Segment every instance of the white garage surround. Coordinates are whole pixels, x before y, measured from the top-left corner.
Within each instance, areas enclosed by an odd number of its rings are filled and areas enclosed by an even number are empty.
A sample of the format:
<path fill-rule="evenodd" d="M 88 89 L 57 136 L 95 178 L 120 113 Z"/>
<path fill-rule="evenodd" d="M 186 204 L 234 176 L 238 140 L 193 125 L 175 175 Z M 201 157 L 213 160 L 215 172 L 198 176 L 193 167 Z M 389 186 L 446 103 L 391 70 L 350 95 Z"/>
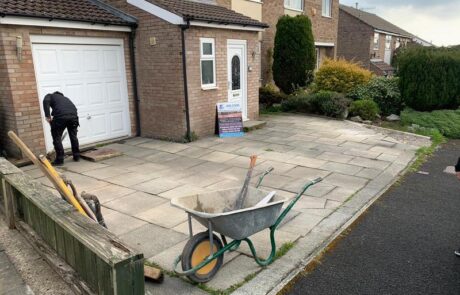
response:
<path fill-rule="evenodd" d="M 72 100 L 77 107 L 81 126 L 78 135 L 81 145 L 90 144 L 98 142 L 131 135 L 131 131 L 123 40 L 122 39 L 45 36 L 31 36 L 32 49 L 40 106 L 43 118 L 43 124 L 45 135 L 46 151 L 53 151 L 52 139 L 49 126 L 44 117 L 42 102 L 46 94 L 59 91 Z M 68 137 L 63 141 L 65 149 L 71 146 Z"/>

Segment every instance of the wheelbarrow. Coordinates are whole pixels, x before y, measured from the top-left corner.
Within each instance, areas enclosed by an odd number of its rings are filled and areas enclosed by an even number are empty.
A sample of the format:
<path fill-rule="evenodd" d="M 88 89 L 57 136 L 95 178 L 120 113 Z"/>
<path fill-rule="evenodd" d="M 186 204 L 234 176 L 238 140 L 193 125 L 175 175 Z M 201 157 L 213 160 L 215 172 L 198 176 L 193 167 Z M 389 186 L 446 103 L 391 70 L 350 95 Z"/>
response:
<path fill-rule="evenodd" d="M 174 260 L 173 269 L 178 276 L 187 276 L 192 282 L 203 283 L 208 282 L 216 275 L 223 263 L 224 253 L 228 251 L 235 251 L 243 241 L 247 243 L 256 262 L 261 266 L 266 266 L 273 262 L 276 252 L 275 231 L 284 218 L 309 187 L 321 181 L 323 178 L 318 178 L 305 184 L 296 196 L 285 209 L 281 212 L 283 205 L 288 199 L 275 195 L 268 204 L 256 206 L 262 199 L 267 196 L 268 192 L 258 189 L 263 179 L 274 168 L 271 168 L 262 174 L 256 187 L 249 187 L 247 197 L 244 204 L 243 209 L 226 212 L 237 200 L 240 188 L 230 189 L 208 193 L 171 199 L 171 204 L 175 207 L 185 210 L 188 215 L 188 223 L 190 239 L 185 246 L 182 253 Z M 271 253 L 265 260 L 258 258 L 254 245 L 248 237 L 267 228 L 270 228 Z M 194 236 L 192 227 L 192 217 L 208 229 Z M 182 270 L 177 270 L 179 263 L 181 263 Z M 231 243 L 227 243 L 227 237 L 232 239 Z M 215 234 L 219 234 L 220 238 Z"/>

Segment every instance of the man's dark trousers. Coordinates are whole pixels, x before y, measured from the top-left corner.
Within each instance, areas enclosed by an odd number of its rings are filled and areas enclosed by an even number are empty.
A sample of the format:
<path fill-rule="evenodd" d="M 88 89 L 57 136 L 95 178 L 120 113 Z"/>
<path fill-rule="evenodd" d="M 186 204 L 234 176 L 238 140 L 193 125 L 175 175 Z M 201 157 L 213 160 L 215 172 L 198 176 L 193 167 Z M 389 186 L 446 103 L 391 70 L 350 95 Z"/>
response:
<path fill-rule="evenodd" d="M 64 116 L 62 117 L 54 117 L 51 123 L 51 133 L 53 138 L 53 142 L 54 148 L 56 152 L 56 162 L 63 162 L 64 158 L 64 149 L 62 143 L 62 136 L 65 129 L 67 129 L 72 148 L 73 158 L 80 158 L 79 144 L 77 136 L 78 128 L 79 124 L 78 117 L 72 116 Z"/>

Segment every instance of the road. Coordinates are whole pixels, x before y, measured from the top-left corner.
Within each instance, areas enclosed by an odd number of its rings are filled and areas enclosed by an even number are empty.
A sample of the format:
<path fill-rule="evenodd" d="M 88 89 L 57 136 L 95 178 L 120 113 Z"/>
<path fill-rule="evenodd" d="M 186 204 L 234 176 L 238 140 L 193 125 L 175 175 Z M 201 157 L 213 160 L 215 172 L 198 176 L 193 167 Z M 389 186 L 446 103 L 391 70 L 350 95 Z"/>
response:
<path fill-rule="evenodd" d="M 291 283 L 290 289 L 283 290 L 283 294 L 405 294 L 460 294 L 460 259 L 453 254 L 454 250 L 460 247 L 460 182 L 453 175 L 443 172 L 446 166 L 453 166 L 460 155 L 460 141 L 451 141 L 437 151 L 432 158 L 420 168 L 421 172 L 407 175 L 401 184 L 395 186 L 387 192 L 349 229 L 347 234 L 340 240 L 320 259 L 320 263 L 311 270 L 304 273 Z"/>

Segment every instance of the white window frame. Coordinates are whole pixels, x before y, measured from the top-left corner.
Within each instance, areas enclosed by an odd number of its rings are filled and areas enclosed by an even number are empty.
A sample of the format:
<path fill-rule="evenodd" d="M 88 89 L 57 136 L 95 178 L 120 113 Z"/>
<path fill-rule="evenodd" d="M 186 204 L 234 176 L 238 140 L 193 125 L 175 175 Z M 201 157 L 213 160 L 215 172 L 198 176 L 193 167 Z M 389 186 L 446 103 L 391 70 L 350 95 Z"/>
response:
<path fill-rule="evenodd" d="M 216 52 L 215 43 L 215 39 L 213 38 L 200 38 L 200 77 L 202 89 L 207 89 L 216 88 L 217 83 L 216 80 L 216 60 L 215 56 Z M 203 75 L 202 62 L 204 61 L 212 61 L 213 63 L 213 82 L 215 83 L 208 84 L 204 84 L 203 81 Z M 205 44 L 206 43 L 211 43 L 212 45 L 212 54 L 210 55 L 205 55 L 203 52 L 203 44 Z"/>
<path fill-rule="evenodd" d="M 291 10 L 299 11 L 303 12 L 304 10 L 304 0 L 284 0 L 284 8 Z M 300 9 L 292 4 L 298 1 L 300 1 L 301 7 Z"/>
<path fill-rule="evenodd" d="M 385 38 L 385 50 L 391 50 L 392 48 L 392 36 L 390 35 L 386 35 Z"/>
<path fill-rule="evenodd" d="M 327 17 L 331 18 L 332 16 L 332 4 L 333 0 L 322 0 L 322 15 L 323 17 Z"/>
<path fill-rule="evenodd" d="M 374 32 L 373 47 L 374 50 L 379 50 L 380 48 L 380 34 L 376 32 Z M 377 38 L 377 43 L 376 40 L 376 36 Z"/>
<path fill-rule="evenodd" d="M 315 48 L 316 60 L 316 69 L 317 71 L 320 67 L 320 58 L 321 60 L 320 48 L 318 47 Z"/>

